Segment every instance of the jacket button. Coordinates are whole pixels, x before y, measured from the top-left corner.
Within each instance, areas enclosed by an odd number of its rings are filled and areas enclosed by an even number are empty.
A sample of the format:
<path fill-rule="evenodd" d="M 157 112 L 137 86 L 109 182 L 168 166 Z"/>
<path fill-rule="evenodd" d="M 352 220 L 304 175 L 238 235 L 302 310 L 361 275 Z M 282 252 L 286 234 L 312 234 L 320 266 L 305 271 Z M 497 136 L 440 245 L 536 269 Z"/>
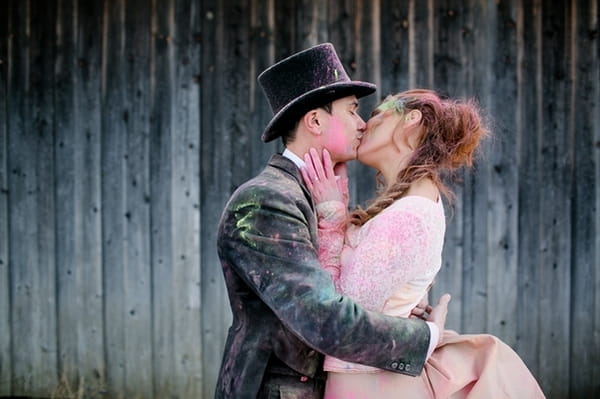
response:
<path fill-rule="evenodd" d="M 397 369 L 398 367 L 398 362 L 392 362 L 390 366 L 392 367 L 390 368 Z"/>

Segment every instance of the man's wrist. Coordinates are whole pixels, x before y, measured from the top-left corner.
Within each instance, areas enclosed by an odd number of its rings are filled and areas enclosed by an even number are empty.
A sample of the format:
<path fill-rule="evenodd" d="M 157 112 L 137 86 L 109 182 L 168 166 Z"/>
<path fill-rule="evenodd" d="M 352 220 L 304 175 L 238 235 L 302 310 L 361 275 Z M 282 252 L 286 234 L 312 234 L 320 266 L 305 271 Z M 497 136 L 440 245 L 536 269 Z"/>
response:
<path fill-rule="evenodd" d="M 429 358 L 437 346 L 439 342 L 440 334 L 439 328 L 435 323 L 431 322 L 426 322 L 430 330 L 430 339 L 429 346 L 426 359 L 430 359 Z"/>

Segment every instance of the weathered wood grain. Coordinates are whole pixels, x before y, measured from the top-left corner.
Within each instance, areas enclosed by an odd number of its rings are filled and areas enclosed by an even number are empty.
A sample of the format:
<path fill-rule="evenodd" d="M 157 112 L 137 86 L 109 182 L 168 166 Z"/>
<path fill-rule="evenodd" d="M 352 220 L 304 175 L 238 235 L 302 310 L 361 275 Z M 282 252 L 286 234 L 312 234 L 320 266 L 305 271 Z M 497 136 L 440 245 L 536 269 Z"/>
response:
<path fill-rule="evenodd" d="M 104 4 L 102 24 L 102 41 L 103 45 L 102 62 L 102 120 L 101 157 L 102 232 L 103 277 L 105 338 L 105 348 L 107 391 L 112 397 L 123 398 L 127 391 L 126 371 L 128 361 L 126 352 L 125 331 L 127 327 L 126 318 L 131 316 L 124 297 L 128 288 L 125 282 L 125 276 L 127 244 L 127 231 L 126 220 L 128 216 L 125 189 L 127 184 L 125 175 L 127 150 L 127 121 L 129 117 L 125 96 L 126 79 L 125 75 L 126 63 L 125 34 L 124 30 L 125 6 L 124 0 Z"/>
<path fill-rule="evenodd" d="M 540 286 L 540 300 L 537 312 L 540 318 L 539 350 L 540 364 L 540 382 L 545 388 L 548 395 L 552 397 L 569 397 L 569 376 L 572 364 L 569 360 L 570 334 L 570 317 L 563 316 L 571 313 L 572 279 L 572 212 L 566 211 L 571 209 L 573 188 L 572 181 L 573 142 L 568 129 L 568 95 L 569 91 L 568 70 L 572 55 L 568 49 L 568 30 L 565 25 L 570 11 L 566 4 L 551 6 L 549 2 L 542 1 L 543 18 L 541 32 L 542 70 L 537 72 L 541 74 L 542 90 L 541 94 L 543 102 L 541 103 L 542 123 L 540 146 L 540 192 L 541 200 L 539 206 L 541 212 L 539 238 L 540 247 L 538 280 L 543 282 Z"/>
<path fill-rule="evenodd" d="M 54 70 L 57 85 L 55 103 L 57 108 L 72 110 L 55 116 L 56 192 L 56 241 L 59 353 L 59 375 L 63 383 L 76 390 L 83 384 L 88 395 L 101 392 L 105 385 L 105 367 L 103 354 L 104 348 L 102 312 L 103 308 L 101 236 L 100 149 L 101 126 L 100 119 L 100 95 L 101 43 L 96 39 L 101 33 L 102 8 L 88 2 L 64 1 L 57 6 L 57 46 Z"/>
<path fill-rule="evenodd" d="M 382 96 L 415 87 L 428 87 L 453 97 L 476 98 L 491 123 L 492 137 L 486 142 L 473 170 L 465 171 L 452 187 L 457 199 L 447 210 L 448 223 L 442 270 L 430 296 L 435 301 L 444 291 L 453 294 L 447 326 L 462 332 L 493 332 L 516 349 L 551 398 L 600 396 L 600 172 L 600 76 L 597 1 L 555 2 L 547 0 L 336 1 L 206 0 L 15 1 L 0 3 L 0 396 L 49 396 L 60 389 L 84 387 L 89 395 L 104 389 L 111 398 L 212 397 L 231 314 L 216 249 L 215 234 L 221 212 L 232 190 L 260 171 L 272 153 L 282 149 L 279 139 L 264 145 L 259 137 L 273 114 L 255 77 L 267 67 L 294 52 L 324 41 L 333 42 L 351 78 L 378 83 L 378 93 L 361 100 L 361 114 L 366 118 Z M 364 203 L 374 195 L 374 172 L 354 161 L 350 166 L 352 204 Z"/>
<path fill-rule="evenodd" d="M 231 318 L 220 265 L 216 251 L 216 231 L 219 219 L 228 194 L 232 189 L 232 159 L 236 154 L 231 153 L 231 134 L 224 122 L 229 113 L 238 112 L 231 104 L 231 95 L 225 91 L 227 79 L 235 79 L 235 76 L 226 76 L 225 68 L 232 69 L 233 65 L 223 65 L 234 61 L 228 58 L 226 62 L 224 43 L 226 32 L 224 17 L 228 15 L 226 6 L 221 1 L 205 1 L 202 5 L 202 87 L 203 99 L 200 138 L 201 168 L 200 189 L 201 201 L 200 205 L 201 215 L 201 264 L 202 268 L 201 303 L 208 305 L 202 307 L 202 354 L 203 397 L 212 397 L 216 381 L 222 352 Z"/>
<path fill-rule="evenodd" d="M 9 201 L 10 216 L 9 225 L 9 251 L 11 255 L 11 292 L 12 360 L 13 364 L 12 393 L 18 395 L 46 396 L 56 383 L 56 334 L 55 257 L 55 217 L 53 177 L 54 170 L 53 135 L 53 86 L 52 73 L 54 41 L 54 6 L 49 2 L 40 3 L 14 2 L 9 5 L 11 18 L 24 23 L 11 25 L 11 68 L 8 92 L 10 121 L 8 127 L 9 155 L 11 175 L 8 190 L 12 194 Z"/>
<path fill-rule="evenodd" d="M 8 55 L 9 43 L 9 33 L 12 26 L 8 11 L 8 2 L 1 2 L 0 7 L 0 119 L 0 396 L 10 396 L 12 385 L 11 336 L 11 294 L 9 242 L 9 215 L 8 208 L 9 200 L 8 181 L 9 177 L 8 160 L 8 82 L 10 78 L 9 71 Z"/>
<path fill-rule="evenodd" d="M 594 386 L 597 392 L 600 384 L 594 377 L 595 364 L 599 362 L 598 347 L 594 345 L 594 335 L 578 327 L 588 325 L 590 317 L 590 294 L 595 292 L 598 297 L 593 276 L 599 274 L 597 253 L 599 247 L 597 241 L 592 238 L 598 235 L 598 224 L 594 222 L 600 210 L 594 206 L 598 196 L 598 181 L 594 165 L 597 165 L 599 149 L 596 136 L 599 129 L 598 116 L 597 94 L 599 89 L 598 68 L 598 54 L 594 55 L 594 46 L 598 43 L 590 36 L 590 32 L 598 29 L 598 19 L 589 18 L 593 2 L 587 1 L 573 2 L 568 10 L 570 18 L 569 45 L 571 56 L 569 74 L 571 82 L 568 98 L 570 115 L 566 132 L 573 142 L 572 175 L 573 183 L 573 208 L 577 210 L 572 216 L 571 235 L 573 257 L 571 263 L 577 266 L 571 269 L 572 291 L 570 307 L 571 311 L 570 324 L 570 350 L 579 355 L 576 361 L 571 361 L 572 372 L 569 379 L 571 397 L 584 397 L 589 394 L 589 387 Z M 587 104 L 595 104 L 589 112 L 578 112 L 587 108 Z"/>

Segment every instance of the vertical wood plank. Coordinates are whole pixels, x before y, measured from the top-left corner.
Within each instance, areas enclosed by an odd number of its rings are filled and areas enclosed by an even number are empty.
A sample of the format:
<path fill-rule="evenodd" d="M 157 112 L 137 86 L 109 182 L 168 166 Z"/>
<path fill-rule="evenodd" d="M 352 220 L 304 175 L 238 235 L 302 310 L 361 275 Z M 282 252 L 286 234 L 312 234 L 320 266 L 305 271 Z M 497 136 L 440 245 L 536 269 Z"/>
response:
<path fill-rule="evenodd" d="M 410 0 L 381 0 L 380 11 L 380 52 L 381 50 L 380 73 L 381 83 L 377 93 L 378 100 L 388 95 L 409 89 L 408 77 L 409 65 L 409 26 L 412 22 L 409 18 L 409 8 Z"/>
<path fill-rule="evenodd" d="M 38 254 L 37 265 L 32 265 L 36 270 L 31 270 L 32 293 L 43 300 L 34 300 L 32 309 L 33 329 L 37 343 L 34 347 L 37 359 L 32 389 L 32 396 L 41 396 L 48 395 L 48 390 L 57 384 L 56 372 L 57 352 L 56 320 L 55 249 L 55 212 L 54 189 L 54 134 L 53 118 L 55 109 L 52 101 L 54 92 L 53 81 L 53 68 L 55 33 L 55 5 L 52 0 L 44 3 L 31 2 L 31 47 L 30 94 L 33 99 L 31 112 L 28 117 L 33 118 L 32 135 L 37 136 L 34 142 L 35 150 L 27 155 L 36 154 L 35 187 L 27 194 L 35 197 L 34 212 L 34 220 L 36 224 L 36 250 Z"/>
<path fill-rule="evenodd" d="M 518 310 L 516 314 L 517 332 L 515 350 L 519 353 L 534 375 L 538 376 L 539 361 L 538 354 L 539 318 L 532 316 L 538 313 L 539 292 L 542 282 L 538 275 L 541 265 L 539 261 L 539 230 L 541 224 L 539 206 L 541 199 L 538 183 L 541 175 L 539 154 L 542 124 L 540 108 L 541 90 L 537 77 L 541 70 L 541 3 L 537 0 L 523 2 L 517 22 L 519 49 L 517 76 L 518 84 L 517 117 L 517 130 L 520 140 L 518 165 L 519 197 L 518 212 L 519 234 L 518 269 L 519 278 L 518 285 Z"/>
<path fill-rule="evenodd" d="M 201 280 L 200 269 L 201 265 L 200 240 L 201 227 L 200 210 L 200 110 L 201 89 L 198 78 L 201 68 L 201 39 L 199 35 L 201 17 L 199 5 L 193 2 L 177 2 L 175 10 L 175 19 L 174 76 L 174 87 L 172 131 L 177 133 L 172 138 L 172 235 L 173 243 L 172 263 L 174 268 L 175 344 L 174 390 L 171 394 L 184 398 L 202 397 L 202 358 L 201 319 Z"/>
<path fill-rule="evenodd" d="M 76 227 L 76 266 L 79 270 L 78 277 L 77 298 L 81 299 L 82 309 L 76 325 L 78 332 L 77 344 L 79 377 L 88 395 L 97 394 L 105 389 L 105 377 L 103 320 L 98 316 L 102 314 L 103 306 L 101 235 L 101 132 L 101 42 L 97 39 L 101 36 L 102 6 L 101 2 L 90 2 L 79 0 L 77 8 L 78 27 L 76 41 L 76 51 L 78 66 L 75 71 L 76 86 L 75 93 L 75 126 L 76 140 L 78 148 L 75 167 L 78 172 L 75 191 L 75 212 L 79 214 Z"/>
<path fill-rule="evenodd" d="M 562 316 L 570 313 L 571 279 L 571 232 L 569 227 L 572 223 L 571 212 L 571 198 L 572 185 L 570 168 L 572 145 L 567 133 L 566 110 L 568 68 L 570 55 L 567 46 L 567 32 L 565 28 L 565 16 L 570 12 L 563 3 L 562 7 L 552 6 L 551 2 L 543 0 L 542 5 L 542 71 L 540 71 L 542 80 L 541 107 L 543 125 L 540 143 L 541 196 L 540 209 L 541 214 L 540 235 L 539 240 L 541 245 L 540 262 L 540 306 L 538 312 L 540 319 L 539 353 L 540 363 L 540 382 L 549 397 L 569 397 L 568 377 L 570 372 L 569 357 L 569 319 Z"/>
<path fill-rule="evenodd" d="M 15 98 L 14 107 L 8 111 L 15 116 L 9 127 L 10 154 L 12 177 L 9 184 L 9 192 L 14 193 L 9 204 L 11 210 L 10 231 L 10 253 L 16 257 L 11 276 L 14 298 L 12 310 L 13 362 L 13 394 L 29 396 L 47 396 L 56 385 L 56 332 L 54 235 L 53 138 L 53 104 L 51 100 L 53 95 L 52 78 L 54 31 L 54 5 L 48 2 L 40 3 L 19 2 L 12 4 L 13 18 L 21 23 L 14 31 L 15 36 L 12 56 L 19 68 L 12 73 L 13 83 L 9 88 L 8 97 Z"/>
<path fill-rule="evenodd" d="M 151 312 L 150 227 L 149 128 L 149 86 L 146 79 L 149 75 L 150 25 L 150 9 L 143 0 L 126 2 L 124 26 L 125 32 L 125 52 L 126 62 L 122 71 L 126 78 L 123 86 L 127 115 L 125 119 L 126 141 L 125 171 L 124 176 L 126 245 L 125 250 L 125 265 L 123 276 L 126 286 L 124 304 L 125 317 L 124 346 L 126 361 L 125 373 L 126 383 L 125 395 L 131 396 L 152 397 L 152 365 Z"/>
<path fill-rule="evenodd" d="M 305 49 L 327 41 L 327 30 L 328 26 L 327 22 L 328 12 L 327 13 L 328 4 L 324 1 L 318 2 L 307 0 L 298 0 L 296 8 L 296 21 L 297 29 L 296 46 L 297 50 Z"/>
<path fill-rule="evenodd" d="M 7 206 L 10 211 L 8 223 L 8 237 L 16 236 L 34 238 L 31 227 L 23 222 L 24 217 L 32 207 L 31 201 L 26 202 L 22 163 L 17 162 L 19 154 L 27 147 L 25 130 L 26 124 L 24 113 L 29 107 L 29 99 L 24 95 L 16 95 L 24 91 L 28 81 L 28 49 L 24 50 L 26 20 L 29 16 L 25 4 L 14 1 L 9 4 L 10 39 L 8 48 L 10 61 L 8 66 L 7 97 L 13 99 L 7 103 L 7 114 L 11 116 L 7 120 L 7 151 L 10 155 L 7 159 L 7 189 L 9 194 Z M 31 324 L 20 315 L 31 307 L 30 298 L 25 292 L 25 269 L 31 261 L 28 257 L 22 257 L 24 250 L 18 250 L 13 240 L 8 240 L 8 255 L 17 254 L 22 256 L 10 264 L 9 278 L 10 308 L 8 317 L 10 321 L 11 351 L 9 360 L 12 371 L 10 376 L 11 394 L 27 393 L 31 384 L 31 376 L 27 376 L 27 370 L 32 368 L 28 354 L 12 349 L 20 347 L 31 347 L 33 344 L 31 336 L 25 332 L 31 331 Z"/>
<path fill-rule="evenodd" d="M 57 5 L 57 41 L 54 75 L 56 86 L 54 102 L 57 109 L 72 111 L 59 113 L 55 116 L 56 136 L 55 152 L 56 156 L 56 232 L 58 239 L 56 245 L 57 279 L 58 333 L 59 356 L 58 361 L 58 372 L 64 389 L 77 387 L 79 366 L 77 359 L 78 355 L 78 319 L 85 313 L 77 289 L 82 271 L 78 266 L 77 251 L 77 240 L 79 236 L 77 229 L 77 222 L 81 216 L 80 210 L 76 208 L 76 187 L 77 173 L 82 165 L 76 165 L 76 154 L 84 154 L 78 145 L 75 117 L 75 82 L 76 54 L 75 45 L 76 39 L 77 3 L 73 1 L 60 1 Z"/>
<path fill-rule="evenodd" d="M 498 336 L 510 345 L 514 345 L 516 337 L 516 326 L 512 319 L 517 310 L 517 233 L 517 195 L 518 189 L 516 151 L 518 137 L 516 137 L 516 117 L 518 111 L 515 106 L 516 102 L 516 63 L 517 59 L 516 40 L 516 19 L 515 2 L 498 2 L 496 25 L 493 34 L 495 50 L 492 54 L 492 71 L 495 83 L 492 95 L 492 108 L 500 112 L 494 113 L 494 141 L 488 152 L 489 165 L 488 214 L 487 222 L 488 230 L 487 244 L 488 248 L 488 278 L 487 282 L 488 302 L 486 331 Z"/>
<path fill-rule="evenodd" d="M 353 17 L 356 12 L 354 1 L 346 0 L 345 1 L 329 2 L 328 6 L 328 18 L 330 22 L 328 31 L 329 37 L 328 41 L 332 43 L 345 70 L 351 79 L 356 80 L 362 80 L 356 76 L 357 68 L 357 46 L 354 45 L 358 33 L 355 29 L 356 22 L 358 17 Z M 349 183 L 350 205 L 352 207 L 360 201 L 359 196 L 362 198 L 371 198 L 373 193 L 368 190 L 369 185 L 373 186 L 373 182 L 363 176 L 368 175 L 368 169 L 356 162 L 349 162 L 348 167 Z M 360 114 L 364 113 L 368 106 L 364 107 L 364 98 L 359 101 L 360 106 L 359 110 Z M 366 186 L 367 190 L 360 190 L 363 181 Z"/>
<path fill-rule="evenodd" d="M 274 61 L 276 62 L 289 56 L 300 49 L 295 48 L 297 44 L 296 37 L 296 20 L 295 16 L 297 12 L 297 2 L 300 0 L 290 0 L 288 1 L 275 1 L 274 5 L 275 19 L 275 29 L 274 31 L 275 47 Z"/>
<path fill-rule="evenodd" d="M 595 250 L 594 256 L 595 262 L 595 275 L 593 292 L 595 293 L 594 308 L 594 320 L 593 329 L 594 340 L 592 350 L 592 360 L 593 368 L 592 379 L 594 382 L 590 390 L 592 396 L 600 396 L 600 282 L 600 108 L 600 41 L 598 37 L 598 33 L 600 26 L 600 5 L 596 2 L 592 2 L 589 6 L 590 13 L 589 14 L 591 29 L 588 34 L 595 32 L 595 42 L 596 46 L 595 51 L 591 52 L 590 68 L 591 68 L 590 76 L 594 76 L 594 70 L 595 74 L 593 89 L 592 105 L 586 103 L 586 107 L 591 107 L 590 115 L 596 115 L 593 120 L 594 126 L 594 143 L 595 151 L 594 155 L 596 191 L 595 192 L 595 209 L 594 232 L 595 242 L 594 246 Z"/>
<path fill-rule="evenodd" d="M 423 1 L 415 0 L 409 0 L 409 77 L 408 86 L 413 88 L 416 87 L 433 87 L 434 82 L 433 80 L 434 64 L 433 51 L 436 32 L 436 28 L 433 23 L 434 17 L 434 0 Z"/>
<path fill-rule="evenodd" d="M 588 33 L 596 32 L 595 39 L 596 49 L 590 53 L 591 58 L 590 65 L 591 70 L 590 77 L 596 75 L 594 79 L 592 104 L 586 104 L 586 107 L 591 107 L 590 115 L 596 115 L 593 120 L 594 128 L 594 143 L 595 151 L 594 155 L 596 191 L 595 192 L 595 219 L 594 223 L 595 233 L 594 255 L 595 263 L 595 275 L 593 292 L 595 293 L 594 308 L 594 322 L 593 327 L 594 343 L 592 349 L 592 360 L 593 368 L 592 379 L 594 382 L 590 390 L 592 396 L 600 396 L 600 282 L 600 109 L 600 41 L 598 37 L 598 33 L 600 26 L 600 5 L 596 2 L 592 2 L 589 6 L 590 13 L 589 14 L 591 29 Z"/>
<path fill-rule="evenodd" d="M 177 396 L 177 388 L 174 373 L 176 360 L 175 342 L 176 338 L 175 317 L 176 311 L 173 292 L 177 290 L 174 282 L 173 247 L 172 233 L 174 229 L 172 210 L 173 175 L 172 158 L 173 154 L 172 143 L 175 133 L 172 128 L 173 120 L 173 93 L 175 89 L 174 73 L 174 42 L 180 38 L 175 37 L 175 1 L 166 2 L 154 0 L 152 10 L 152 30 L 153 50 L 151 62 L 152 73 L 151 78 L 151 106 L 152 118 L 150 140 L 150 158 L 152 242 L 151 248 L 152 260 L 153 368 L 153 397 L 168 397 L 172 392 Z"/>
<path fill-rule="evenodd" d="M 370 82 L 377 85 L 377 91 L 373 94 L 361 98 L 359 112 L 366 122 L 372 111 L 379 102 L 379 96 L 381 92 L 381 39 L 380 24 L 371 22 L 380 20 L 381 10 L 380 0 L 371 1 L 357 0 L 354 6 L 354 35 L 357 39 L 354 44 L 355 54 L 355 67 L 351 79 Z M 375 170 L 365 166 L 357 161 L 351 163 L 350 175 L 352 179 L 351 185 L 355 188 L 354 193 L 356 203 L 364 205 L 366 201 L 375 197 Z"/>
<path fill-rule="evenodd" d="M 12 384 L 11 335 L 11 321 L 10 314 L 11 304 L 10 263 L 9 244 L 9 217 L 8 164 L 8 127 L 9 123 L 8 100 L 9 64 L 13 62 L 9 57 L 12 26 L 10 16 L 8 2 L 1 2 L 0 7 L 0 65 L 0 396 L 10 396 Z"/>
<path fill-rule="evenodd" d="M 458 265 L 447 265 L 451 267 L 458 267 L 462 255 L 462 291 L 458 303 L 452 306 L 452 310 L 459 307 L 461 312 L 460 331 L 467 333 L 479 333 L 486 332 L 486 318 L 481 316 L 487 313 L 487 304 L 488 296 L 487 287 L 488 247 L 480 243 L 487 241 L 489 172 L 490 164 L 489 155 L 492 140 L 482 142 L 481 152 L 483 156 L 477 160 L 473 169 L 464 174 L 464 185 L 461 198 L 457 196 L 456 209 L 449 213 L 461 214 L 462 226 L 451 227 L 455 245 L 459 245 L 456 261 Z M 492 112 L 490 74 L 492 50 L 490 43 L 496 19 L 495 4 L 488 2 L 479 2 L 470 11 L 466 20 L 465 35 L 473 37 L 473 48 L 468 50 L 469 59 L 467 63 L 473 70 L 467 80 L 467 84 L 472 86 L 472 94 L 480 103 L 485 116 Z M 495 128 L 491 126 L 493 136 Z M 469 29 L 472 33 L 468 34 Z"/>
<path fill-rule="evenodd" d="M 328 4 L 328 18 L 329 22 L 328 33 L 328 39 L 334 46 L 344 67 L 350 78 L 354 79 L 356 70 L 356 52 L 354 44 L 356 39 L 354 27 L 355 20 L 354 15 L 355 9 L 353 0 L 343 0 L 339 1 L 330 1 Z M 296 51 L 300 50 L 298 47 Z"/>
<path fill-rule="evenodd" d="M 248 91 L 250 78 L 247 74 L 250 65 L 249 56 L 249 45 L 250 17 L 249 2 L 231 1 L 225 3 L 228 17 L 221 22 L 224 29 L 223 36 L 223 45 L 224 51 L 222 60 L 224 63 L 222 71 L 225 75 L 224 84 L 222 88 L 226 102 L 222 104 L 225 112 L 223 116 L 224 127 L 231 136 L 229 151 L 239 155 L 247 150 L 248 143 L 254 138 L 251 132 L 250 125 L 249 98 Z M 232 171 L 232 191 L 252 176 L 252 171 L 247 157 L 233 156 L 230 167 Z M 244 71 L 241 79 L 239 71 Z"/>
<path fill-rule="evenodd" d="M 474 5 L 465 6 L 461 1 L 436 2 L 435 17 L 435 24 L 438 28 L 434 49 L 435 68 L 434 73 L 435 88 L 440 94 L 459 99 L 475 98 L 476 93 L 472 92 L 474 85 L 469 62 L 475 50 L 474 26 L 477 26 L 476 17 L 481 11 Z M 435 303 L 441 295 L 447 292 L 453 295 L 446 323 L 448 327 L 460 331 L 463 308 L 462 286 L 463 280 L 463 266 L 466 261 L 465 254 L 469 254 L 472 240 L 467 238 L 473 226 L 471 194 L 473 177 L 476 167 L 461 172 L 454 181 L 448 181 L 455 199 L 446 203 L 446 239 L 442 256 L 443 266 L 436 280 L 430 300 Z M 465 312 L 472 312 L 469 308 L 471 304 L 467 300 Z"/>
<path fill-rule="evenodd" d="M 468 19 L 467 10 L 459 1 L 436 2 L 436 8 L 431 11 L 435 13 L 435 24 L 438 28 L 434 46 L 435 69 L 434 73 L 435 89 L 442 95 L 447 95 L 453 98 L 465 98 L 465 91 L 467 87 L 464 43 L 465 39 L 463 31 Z M 460 322 L 462 314 L 462 298 L 460 294 L 462 289 L 462 261 L 465 242 L 463 235 L 465 223 L 465 209 L 463 202 L 471 198 L 464 199 L 464 179 L 458 182 L 450 183 L 452 191 L 456 198 L 453 202 L 446 202 L 447 226 L 444 250 L 442 255 L 443 266 L 438 275 L 430 296 L 430 302 L 436 303 L 440 296 L 447 292 L 453 295 L 446 323 L 447 327 L 460 331 Z"/>
<path fill-rule="evenodd" d="M 593 391 L 594 384 L 600 385 L 594 382 L 594 372 L 599 360 L 594 351 L 594 334 L 588 333 L 594 330 L 594 318 L 589 315 L 595 303 L 589 299 L 593 292 L 596 275 L 600 273 L 600 263 L 596 263 L 598 250 L 594 238 L 597 232 L 594 222 L 598 209 L 593 207 L 598 189 L 598 180 L 595 171 L 595 153 L 599 152 L 595 144 L 594 136 L 598 130 L 595 119 L 598 112 L 594 96 L 598 91 L 597 57 L 598 55 L 596 42 L 590 34 L 597 26 L 591 2 L 581 1 L 571 4 L 570 39 L 571 62 L 569 73 L 572 84 L 569 95 L 569 136 L 574 137 L 574 190 L 572 232 L 573 257 L 572 262 L 572 291 L 570 307 L 570 341 L 570 359 L 571 373 L 569 377 L 571 397 L 586 397 Z M 589 112 L 580 112 L 589 107 Z"/>
<path fill-rule="evenodd" d="M 274 63 L 275 45 L 275 19 L 274 0 L 252 0 L 250 8 L 251 18 L 250 22 L 251 36 L 249 62 L 249 73 L 248 80 L 250 125 L 248 143 L 250 151 L 249 155 L 251 166 L 252 175 L 258 174 L 270 157 L 274 153 L 282 146 L 280 140 L 275 140 L 269 143 L 262 142 L 261 135 L 273 115 L 271 108 L 257 80 L 258 75 Z"/>
<path fill-rule="evenodd" d="M 57 245 L 56 255 L 57 259 L 59 355 L 58 371 L 63 389 L 80 390 L 88 395 L 93 395 L 104 390 L 103 328 L 101 315 L 103 310 L 101 236 L 100 211 L 101 204 L 100 193 L 100 42 L 96 40 L 101 32 L 84 30 L 100 28 L 101 8 L 95 8 L 93 3 L 68 1 L 59 3 L 57 21 L 57 55 L 55 65 L 55 76 L 57 88 L 54 100 L 57 109 L 73 111 L 58 113 L 55 118 L 56 128 L 56 185 Z"/>
<path fill-rule="evenodd" d="M 104 322 L 107 393 L 114 398 L 126 398 L 126 372 L 125 331 L 127 327 L 125 320 L 128 316 L 126 308 L 125 293 L 127 289 L 125 276 L 127 243 L 126 238 L 126 219 L 127 215 L 126 200 L 126 167 L 127 129 L 126 120 L 129 116 L 124 93 L 126 81 L 124 74 L 126 57 L 124 24 L 125 14 L 125 4 L 122 0 L 104 3 L 103 25 L 102 84 L 102 181 L 102 214 L 103 290 L 105 294 L 104 309 Z"/>
<path fill-rule="evenodd" d="M 231 316 L 216 253 L 214 231 L 226 199 L 236 186 L 259 171 L 272 152 L 282 148 L 279 139 L 265 146 L 259 135 L 273 115 L 255 77 L 275 61 L 319 42 L 333 41 L 351 78 L 377 82 L 381 90 L 361 103 L 363 115 L 381 95 L 416 86 L 433 87 L 452 96 L 475 95 L 492 114 L 494 135 L 473 174 L 466 173 L 455 191 L 458 196 L 444 251 L 444 269 L 452 269 L 433 290 L 453 292 L 449 325 L 464 332 L 493 332 L 513 345 L 540 381 L 549 397 L 600 396 L 600 237 L 600 153 L 598 3 L 594 1 L 557 3 L 544 0 L 506 1 L 363 1 L 322 2 L 262 0 L 194 3 L 188 0 L 149 3 L 133 0 L 94 2 L 71 0 L 40 2 L 14 0 L 0 3 L 0 8 L 0 76 L 0 396 L 50 396 L 63 375 L 72 389 L 83 385 L 90 396 L 106 383 L 109 397 L 211 397 Z M 372 197 L 367 169 L 352 165 L 354 202 Z"/>
<path fill-rule="evenodd" d="M 225 11 L 223 3 L 218 1 L 204 1 L 202 8 L 202 50 L 201 59 L 202 69 L 201 146 L 201 219 L 202 223 L 201 236 L 201 258 L 202 270 L 201 303 L 213 305 L 204 307 L 202 313 L 203 397 L 213 397 L 227 331 L 231 321 L 231 315 L 224 285 L 220 263 L 217 256 L 215 231 L 225 203 L 231 191 L 232 172 L 231 135 L 224 123 L 227 112 L 236 112 L 229 104 L 230 97 L 224 90 L 226 77 L 222 68 L 225 61 L 223 48 Z M 223 94 L 215 98 L 215 93 Z"/>

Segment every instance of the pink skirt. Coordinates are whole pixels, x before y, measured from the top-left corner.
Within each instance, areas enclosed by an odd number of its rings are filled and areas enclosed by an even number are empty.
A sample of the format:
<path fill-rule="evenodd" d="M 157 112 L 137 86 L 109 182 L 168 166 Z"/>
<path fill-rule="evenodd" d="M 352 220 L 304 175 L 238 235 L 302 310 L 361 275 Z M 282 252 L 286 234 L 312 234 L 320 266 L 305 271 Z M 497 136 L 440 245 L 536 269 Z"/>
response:
<path fill-rule="evenodd" d="M 446 330 L 441 343 L 428 360 L 420 376 L 414 377 L 386 371 L 375 373 L 352 374 L 329 372 L 327 381 L 325 399 L 395 399 L 399 398 L 472 399 L 506 398 L 517 399 L 545 398 L 544 394 L 533 376 L 519 356 L 506 344 L 494 336 L 485 334 L 471 335 L 460 335 L 455 332 Z"/>

